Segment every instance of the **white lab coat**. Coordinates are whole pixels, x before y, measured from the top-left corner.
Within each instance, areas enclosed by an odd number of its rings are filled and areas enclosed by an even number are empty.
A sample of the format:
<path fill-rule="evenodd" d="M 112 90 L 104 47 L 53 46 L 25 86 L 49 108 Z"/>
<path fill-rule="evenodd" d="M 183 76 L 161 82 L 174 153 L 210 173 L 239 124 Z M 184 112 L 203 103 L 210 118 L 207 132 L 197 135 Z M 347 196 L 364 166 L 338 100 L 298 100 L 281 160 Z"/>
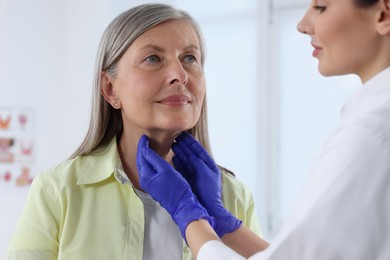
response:
<path fill-rule="evenodd" d="M 279 234 L 268 249 L 249 258 L 255 260 L 267 259 L 272 260 L 282 259 L 317 260 L 331 260 L 335 259 L 350 260 L 390 260 L 390 68 L 387 68 L 370 80 L 346 101 L 341 114 L 341 124 L 324 144 L 312 167 L 311 173 L 294 209 Z M 223 259 L 217 257 L 222 255 L 224 259 L 243 259 L 217 241 L 210 241 L 201 248 L 198 259 Z"/>

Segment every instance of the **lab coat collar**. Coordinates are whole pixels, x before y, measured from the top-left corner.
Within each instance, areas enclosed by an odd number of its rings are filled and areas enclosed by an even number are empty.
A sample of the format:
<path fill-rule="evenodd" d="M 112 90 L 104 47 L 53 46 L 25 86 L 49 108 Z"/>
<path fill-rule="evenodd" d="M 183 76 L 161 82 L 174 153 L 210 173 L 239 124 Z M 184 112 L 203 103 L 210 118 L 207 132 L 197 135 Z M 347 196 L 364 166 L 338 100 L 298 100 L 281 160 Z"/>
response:
<path fill-rule="evenodd" d="M 372 112 L 385 105 L 390 106 L 390 66 L 379 73 L 368 81 L 361 87 L 351 96 L 347 99 L 345 104 L 341 112 L 341 118 L 343 121 L 351 119 L 363 114 Z"/>

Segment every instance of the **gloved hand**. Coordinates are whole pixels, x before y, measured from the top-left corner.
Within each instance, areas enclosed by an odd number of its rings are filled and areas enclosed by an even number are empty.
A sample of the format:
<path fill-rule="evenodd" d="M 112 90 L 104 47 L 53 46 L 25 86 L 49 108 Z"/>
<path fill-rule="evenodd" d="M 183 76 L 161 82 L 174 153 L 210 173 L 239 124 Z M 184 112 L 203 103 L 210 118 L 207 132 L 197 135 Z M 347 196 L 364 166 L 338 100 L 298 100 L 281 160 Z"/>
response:
<path fill-rule="evenodd" d="M 206 151 L 190 134 L 184 132 L 176 138 L 176 142 L 172 147 L 175 154 L 173 158 L 173 162 L 177 170 L 183 175 L 190 185 L 194 193 L 200 202 L 206 209 L 210 215 L 214 217 L 216 221 L 215 227 L 215 231 L 221 238 L 224 234 L 232 232 L 240 227 L 242 222 L 235 217 L 226 209 L 224 207 L 222 200 L 222 192 L 221 173 L 218 167 Z"/>
<path fill-rule="evenodd" d="M 196 197 L 192 192 L 190 187 L 186 180 L 167 162 L 151 149 L 149 147 L 149 140 L 147 136 L 142 135 L 139 142 L 136 159 L 137 167 L 140 180 L 140 186 L 157 201 L 164 207 L 178 226 L 182 235 L 186 242 L 185 231 L 188 224 L 194 220 L 205 219 L 209 222 L 214 229 L 214 218 L 209 216 L 208 212 L 205 209 L 199 202 Z"/>

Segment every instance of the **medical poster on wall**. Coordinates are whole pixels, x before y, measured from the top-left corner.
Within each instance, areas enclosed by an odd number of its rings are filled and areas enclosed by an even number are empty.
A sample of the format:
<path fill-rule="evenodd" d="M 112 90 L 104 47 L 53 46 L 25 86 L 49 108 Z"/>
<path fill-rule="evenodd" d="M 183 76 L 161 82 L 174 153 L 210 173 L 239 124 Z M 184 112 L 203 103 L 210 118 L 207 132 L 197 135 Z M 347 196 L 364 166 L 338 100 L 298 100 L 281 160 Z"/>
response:
<path fill-rule="evenodd" d="M 25 187 L 29 187 L 33 178 L 32 173 L 34 170 L 36 144 L 35 127 L 35 114 L 33 109 L 28 107 L 8 106 L 0 106 L 0 190 L 19 189 Z"/>

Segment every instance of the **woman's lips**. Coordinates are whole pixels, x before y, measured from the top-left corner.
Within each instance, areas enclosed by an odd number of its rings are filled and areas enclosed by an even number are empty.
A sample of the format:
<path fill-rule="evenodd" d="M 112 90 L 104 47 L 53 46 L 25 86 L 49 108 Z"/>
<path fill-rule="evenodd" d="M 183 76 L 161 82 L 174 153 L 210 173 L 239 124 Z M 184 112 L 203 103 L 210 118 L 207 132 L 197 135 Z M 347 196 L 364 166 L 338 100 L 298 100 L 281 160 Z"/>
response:
<path fill-rule="evenodd" d="M 320 56 L 319 55 L 322 50 L 322 48 L 312 43 L 312 45 L 314 48 L 312 55 L 314 57 Z"/>
<path fill-rule="evenodd" d="M 190 103 L 190 99 L 187 96 L 183 95 L 173 95 L 166 97 L 158 101 L 158 103 L 166 105 L 175 106 L 181 106 L 186 105 Z"/>

